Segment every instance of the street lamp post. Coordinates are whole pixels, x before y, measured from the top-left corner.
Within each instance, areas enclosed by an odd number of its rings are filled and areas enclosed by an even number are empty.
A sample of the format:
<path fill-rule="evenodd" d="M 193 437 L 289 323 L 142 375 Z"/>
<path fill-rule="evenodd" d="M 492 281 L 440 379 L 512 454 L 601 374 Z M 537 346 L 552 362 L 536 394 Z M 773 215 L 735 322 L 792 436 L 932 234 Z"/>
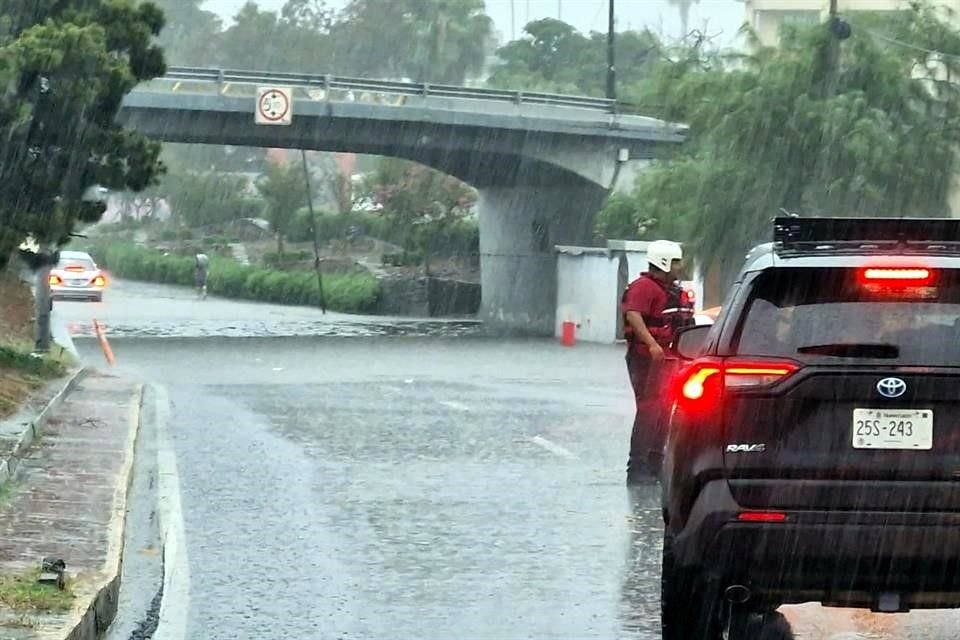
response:
<path fill-rule="evenodd" d="M 608 24 L 607 47 L 607 60 L 608 64 L 607 75 L 606 97 L 612 100 L 616 100 L 615 71 L 615 9 L 614 0 L 608 0 Z"/>

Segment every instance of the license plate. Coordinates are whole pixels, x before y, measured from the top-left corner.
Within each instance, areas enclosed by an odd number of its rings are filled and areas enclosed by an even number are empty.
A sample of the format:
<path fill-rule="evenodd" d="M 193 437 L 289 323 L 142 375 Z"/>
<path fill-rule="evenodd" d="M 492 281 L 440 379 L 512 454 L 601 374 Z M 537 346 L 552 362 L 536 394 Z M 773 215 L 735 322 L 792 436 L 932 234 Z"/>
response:
<path fill-rule="evenodd" d="M 68 285 L 76 287 L 83 286 L 87 284 L 87 280 L 83 279 L 70 279 L 72 280 L 68 280 Z"/>
<path fill-rule="evenodd" d="M 933 437 L 933 410 L 877 409 L 853 409 L 852 445 L 856 449 L 885 449 L 928 450 L 932 449 Z"/>

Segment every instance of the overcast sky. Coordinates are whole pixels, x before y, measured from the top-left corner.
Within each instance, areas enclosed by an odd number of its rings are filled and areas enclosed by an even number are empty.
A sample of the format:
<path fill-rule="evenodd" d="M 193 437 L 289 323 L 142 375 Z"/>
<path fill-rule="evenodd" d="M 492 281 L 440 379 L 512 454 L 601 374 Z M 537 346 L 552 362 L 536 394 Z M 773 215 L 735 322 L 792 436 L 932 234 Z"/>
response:
<path fill-rule="evenodd" d="M 505 41 L 521 35 L 522 26 L 527 22 L 545 17 L 558 17 L 584 31 L 606 31 L 608 0 L 486 0 L 487 13 L 493 18 L 496 30 L 502 33 Z M 665 0 L 614 0 L 618 29 L 647 27 L 657 33 L 670 38 L 678 38 L 681 29 L 678 11 Z M 745 19 L 744 6 L 742 0 L 700 0 L 691 10 L 689 28 L 699 28 L 712 36 L 719 34 L 713 42 L 720 46 L 731 45 L 738 29 Z M 246 0 L 207 0 L 204 7 L 219 14 L 227 24 Z M 278 10 L 286 0 L 261 0 L 257 3 L 263 10 Z M 328 5 L 336 9 L 342 8 L 348 0 L 328 0 Z"/>

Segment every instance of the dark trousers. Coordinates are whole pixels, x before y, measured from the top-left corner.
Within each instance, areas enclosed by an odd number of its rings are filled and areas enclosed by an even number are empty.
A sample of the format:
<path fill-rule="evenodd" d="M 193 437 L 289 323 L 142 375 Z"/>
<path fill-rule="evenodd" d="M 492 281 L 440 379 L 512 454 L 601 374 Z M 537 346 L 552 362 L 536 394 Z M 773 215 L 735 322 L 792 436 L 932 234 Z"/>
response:
<path fill-rule="evenodd" d="M 630 456 L 631 466 L 652 464 L 659 467 L 665 440 L 665 429 L 662 418 L 664 403 L 664 385 L 668 383 L 672 361 L 668 360 L 654 362 L 651 358 L 635 353 L 631 348 L 626 357 L 627 367 L 636 402 L 636 414 L 632 429 L 630 445 Z"/>

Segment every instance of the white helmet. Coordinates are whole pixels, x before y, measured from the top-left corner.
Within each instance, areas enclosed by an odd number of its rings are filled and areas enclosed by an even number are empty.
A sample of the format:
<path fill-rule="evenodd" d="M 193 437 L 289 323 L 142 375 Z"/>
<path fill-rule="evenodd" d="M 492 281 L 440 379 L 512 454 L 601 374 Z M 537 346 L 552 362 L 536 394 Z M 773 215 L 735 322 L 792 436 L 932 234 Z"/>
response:
<path fill-rule="evenodd" d="M 649 264 L 665 272 L 669 272 L 673 261 L 676 260 L 682 260 L 682 249 L 680 245 L 674 242 L 663 240 L 658 240 L 650 243 L 647 249 L 647 260 Z"/>

